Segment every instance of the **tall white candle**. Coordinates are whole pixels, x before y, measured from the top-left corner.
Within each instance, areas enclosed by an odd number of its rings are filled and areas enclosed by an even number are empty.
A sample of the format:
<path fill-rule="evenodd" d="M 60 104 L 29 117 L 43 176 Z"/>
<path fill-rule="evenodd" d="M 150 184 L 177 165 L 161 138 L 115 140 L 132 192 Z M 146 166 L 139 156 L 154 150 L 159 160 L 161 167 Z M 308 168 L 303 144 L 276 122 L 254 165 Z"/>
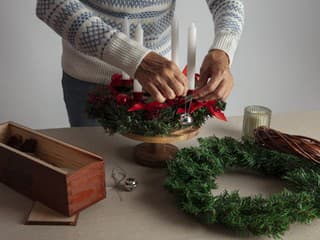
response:
<path fill-rule="evenodd" d="M 139 44 L 143 45 L 143 29 L 141 25 L 142 24 L 138 24 L 138 25 L 136 29 L 135 35 L 135 39 Z M 142 86 L 140 84 L 137 79 L 135 79 L 133 85 L 133 91 L 136 92 L 142 92 Z"/>
<path fill-rule="evenodd" d="M 138 23 L 135 34 L 135 39 L 139 44 L 143 45 L 143 36 L 144 32 L 143 34 L 143 29 L 140 23 L 139 25 Z"/>
<path fill-rule="evenodd" d="M 130 30 L 128 17 L 125 17 L 123 21 L 123 26 L 122 30 L 124 34 L 130 38 Z"/>
<path fill-rule="evenodd" d="M 178 51 L 179 49 L 179 25 L 178 21 L 176 17 L 174 17 L 172 21 L 171 30 L 171 59 L 178 67 L 179 65 Z"/>
<path fill-rule="evenodd" d="M 188 68 L 188 72 L 187 76 L 189 81 L 189 88 L 190 90 L 194 90 L 195 88 L 195 77 L 196 57 L 196 38 L 197 32 L 196 27 L 194 23 L 192 23 L 189 28 L 188 37 L 188 62 L 187 60 Z"/>
<path fill-rule="evenodd" d="M 123 23 L 122 31 L 126 36 L 130 38 L 130 29 L 129 24 L 128 17 L 125 17 Z M 126 72 L 122 72 L 123 79 L 130 79 L 130 77 Z"/>

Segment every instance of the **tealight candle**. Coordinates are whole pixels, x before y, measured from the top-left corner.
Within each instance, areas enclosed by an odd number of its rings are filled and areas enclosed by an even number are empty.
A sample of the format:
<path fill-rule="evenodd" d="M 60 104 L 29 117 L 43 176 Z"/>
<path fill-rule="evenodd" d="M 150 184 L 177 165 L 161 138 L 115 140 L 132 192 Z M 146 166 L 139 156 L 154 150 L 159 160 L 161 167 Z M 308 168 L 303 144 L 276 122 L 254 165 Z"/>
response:
<path fill-rule="evenodd" d="M 254 129 L 258 127 L 263 126 L 270 127 L 271 118 L 271 114 L 272 112 L 269 108 L 262 106 L 252 105 L 254 106 L 247 106 L 244 111 L 243 123 L 242 132 L 242 136 L 246 138 L 253 138 L 254 136 Z"/>

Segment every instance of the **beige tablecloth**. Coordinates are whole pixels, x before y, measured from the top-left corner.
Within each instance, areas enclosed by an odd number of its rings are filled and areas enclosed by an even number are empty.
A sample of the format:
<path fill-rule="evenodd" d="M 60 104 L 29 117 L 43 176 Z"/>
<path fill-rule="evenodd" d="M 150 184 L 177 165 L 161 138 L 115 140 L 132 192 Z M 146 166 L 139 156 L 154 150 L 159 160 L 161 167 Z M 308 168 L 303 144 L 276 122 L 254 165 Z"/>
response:
<path fill-rule="evenodd" d="M 240 238 L 232 232 L 227 230 L 221 226 L 205 226 L 198 223 L 192 218 L 184 214 L 176 205 L 172 196 L 164 189 L 163 184 L 166 174 L 166 169 L 151 169 L 137 165 L 133 160 L 133 147 L 138 143 L 118 135 L 110 136 L 104 133 L 103 128 L 71 128 L 42 130 L 47 134 L 101 155 L 105 158 L 107 179 L 107 186 L 112 187 L 114 183 L 111 178 L 111 171 L 116 167 L 120 167 L 126 170 L 128 176 L 134 177 L 140 182 L 135 192 L 119 192 L 114 189 L 108 188 L 106 199 L 81 212 L 77 226 L 73 227 L 65 226 L 26 226 L 22 224 L 31 206 L 32 201 L 17 193 L 0 183 L 0 240 L 16 240 L 20 239 L 27 240 L 62 240 L 66 239 L 79 240 L 99 240 L 120 239 L 141 240 L 146 239 L 161 240 L 166 239 L 175 240 L 234 239 Z M 288 133 L 304 135 L 320 139 L 320 111 L 316 112 L 309 112 L 274 114 L 272 120 L 272 127 Z M 279 180 L 269 179 L 237 173 L 231 173 L 218 178 L 219 191 L 225 188 L 229 190 L 240 189 L 240 193 L 244 195 L 259 193 L 267 195 L 282 190 L 282 184 Z M 204 137 L 209 135 L 240 137 L 242 122 L 242 117 L 233 117 L 226 123 L 210 119 L 202 129 L 199 136 Z M 320 238 L 320 221 L 316 220 L 308 225 L 295 224 L 291 226 L 290 230 L 285 234 L 284 239 L 299 239 L 308 240 Z M 186 142 L 176 143 L 178 147 L 188 146 L 197 144 L 196 138 Z M 265 238 L 251 238 L 255 239 L 267 239 Z"/>

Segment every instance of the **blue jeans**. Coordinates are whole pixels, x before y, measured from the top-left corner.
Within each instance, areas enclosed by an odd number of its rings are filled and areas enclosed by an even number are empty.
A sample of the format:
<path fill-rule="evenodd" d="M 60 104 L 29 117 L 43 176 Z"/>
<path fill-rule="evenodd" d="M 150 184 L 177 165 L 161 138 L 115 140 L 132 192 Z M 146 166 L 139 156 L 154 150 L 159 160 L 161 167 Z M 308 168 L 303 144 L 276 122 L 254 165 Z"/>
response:
<path fill-rule="evenodd" d="M 90 126 L 97 126 L 99 125 L 97 121 L 93 119 L 88 118 L 86 111 L 86 106 L 87 96 L 89 92 L 96 88 L 99 84 L 91 83 L 87 82 L 76 79 L 63 72 L 62 83 L 63 92 L 65 105 L 67 110 L 69 122 L 71 127 Z"/>

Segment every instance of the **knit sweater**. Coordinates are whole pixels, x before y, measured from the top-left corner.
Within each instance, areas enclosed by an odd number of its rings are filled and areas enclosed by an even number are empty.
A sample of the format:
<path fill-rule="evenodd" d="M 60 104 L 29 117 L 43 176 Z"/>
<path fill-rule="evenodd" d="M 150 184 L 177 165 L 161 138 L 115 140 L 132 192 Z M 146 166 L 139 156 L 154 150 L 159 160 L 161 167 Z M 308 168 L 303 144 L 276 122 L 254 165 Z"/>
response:
<path fill-rule="evenodd" d="M 99 83 L 108 83 L 114 73 L 124 71 L 133 77 L 137 68 L 145 56 L 152 51 L 164 56 L 169 56 L 171 49 L 171 24 L 174 13 L 176 0 L 37 0 L 36 15 L 62 37 L 63 52 L 62 59 L 62 67 L 65 72 L 75 78 L 85 81 Z M 244 19 L 244 8 L 241 0 L 206 0 L 213 17 L 215 30 L 215 37 L 211 49 L 221 49 L 227 53 L 231 63 L 242 31 Z M 142 46 L 134 40 L 136 28 L 140 22 L 144 31 L 144 45 Z M 126 16 L 129 20 L 130 28 L 130 37 L 121 32 L 123 28 L 123 21 Z"/>

